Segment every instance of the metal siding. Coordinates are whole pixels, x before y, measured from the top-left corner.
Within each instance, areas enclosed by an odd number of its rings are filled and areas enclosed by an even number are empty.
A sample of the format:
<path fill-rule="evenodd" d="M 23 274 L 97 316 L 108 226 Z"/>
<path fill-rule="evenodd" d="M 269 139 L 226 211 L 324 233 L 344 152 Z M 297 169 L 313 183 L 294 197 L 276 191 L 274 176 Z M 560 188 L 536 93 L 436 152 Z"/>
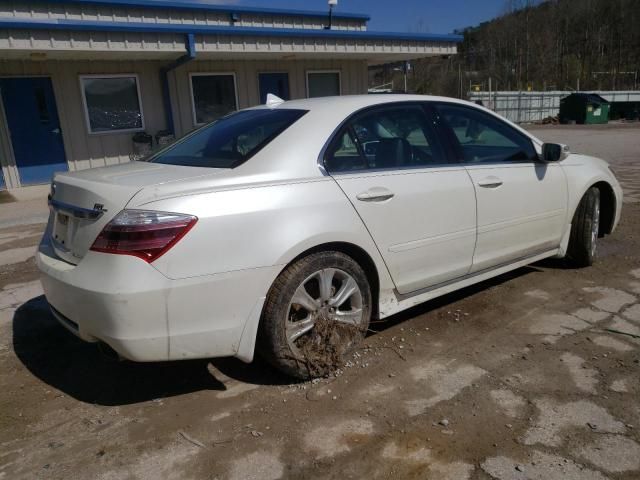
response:
<path fill-rule="evenodd" d="M 246 7 L 235 5 L 231 5 L 227 6 L 208 3 L 203 3 L 199 0 L 195 1 L 175 0 L 173 1 L 165 0 L 162 6 L 167 9 L 192 12 L 201 11 L 221 12 L 227 14 L 233 12 L 239 14 L 257 14 L 291 16 L 307 16 L 321 18 L 326 18 L 326 13 L 322 11 L 312 11 L 308 10 L 256 7 Z M 59 4 L 106 6 L 111 7 L 115 5 L 120 6 L 140 8 L 158 8 L 157 0 L 47 0 L 48 4 L 61 5 Z M 333 18 L 340 19 L 356 20 L 360 22 L 365 22 L 371 19 L 368 15 L 357 13 L 336 12 Z"/>
<path fill-rule="evenodd" d="M 219 26 L 232 26 L 276 28 L 300 28 L 323 29 L 328 20 L 323 17 L 312 17 L 300 15 L 288 15 L 244 12 L 239 14 L 241 20 L 231 23 L 230 13 L 200 10 L 196 11 L 186 9 L 182 10 L 160 8 L 139 8 L 123 6 L 90 5 L 36 2 L 14 2 L 3 0 L 0 3 L 0 16 L 13 18 L 32 19 L 59 19 L 97 21 L 159 23 L 196 24 Z M 366 30 L 366 20 L 344 19 L 334 17 L 333 24 L 336 30 L 350 30 L 355 31 Z"/>
<path fill-rule="evenodd" d="M 0 63 L 0 76 L 19 75 L 24 76 L 45 74 L 52 78 L 66 153 L 70 169 L 74 170 L 127 162 L 132 148 L 132 133 L 88 135 L 78 75 L 85 74 L 136 73 L 140 83 L 141 101 L 147 131 L 154 134 L 159 130 L 166 128 L 163 104 L 156 99 L 161 98 L 161 88 L 159 71 L 162 64 L 156 62 L 35 62 L 5 61 Z M 7 155 L 5 146 L 2 151 Z"/>
<path fill-rule="evenodd" d="M 18 51 L 42 50 L 46 53 L 56 51 L 56 58 L 73 52 L 77 53 L 76 58 L 93 59 L 95 54 L 121 52 L 147 53 L 150 58 L 158 58 L 158 54 L 179 53 L 184 51 L 184 35 L 197 34 L 201 39 L 202 51 L 235 52 L 283 51 L 282 46 L 289 38 L 293 46 L 292 51 L 338 52 L 355 53 L 360 42 L 374 54 L 387 52 L 405 54 L 410 52 L 409 44 L 417 43 L 423 51 L 434 50 L 441 54 L 449 53 L 456 48 L 453 44 L 459 37 L 448 35 L 423 35 L 377 32 L 360 32 L 290 29 L 231 27 L 165 24 L 150 24 L 142 22 L 128 23 L 65 20 L 29 21 L 9 19 L 0 19 L 4 35 L 0 37 L 0 49 L 9 50 L 7 57 L 16 58 Z M 255 44 L 253 48 L 247 48 L 246 44 Z M 376 50 L 380 39 L 381 49 Z M 124 39 L 123 44 L 118 42 L 120 38 Z M 302 48 L 296 49 L 295 44 Z"/>
<path fill-rule="evenodd" d="M 41 62 L 0 60 L 0 76 L 13 76 L 46 75 L 51 77 L 54 89 L 63 136 L 64 145 L 70 170 L 77 170 L 126 162 L 132 149 L 132 133 L 88 135 L 79 82 L 79 74 L 97 74 L 128 73 L 137 74 L 140 84 L 141 101 L 147 133 L 153 134 L 165 128 L 166 117 L 163 103 L 157 100 L 162 97 L 160 70 L 167 63 L 151 61 L 51 61 Z M 169 86 L 176 133 L 182 135 L 193 129 L 192 102 L 189 81 L 189 72 L 234 72 L 236 76 L 238 104 L 241 109 L 256 104 L 259 100 L 258 72 L 271 71 L 288 72 L 289 78 L 291 99 L 306 97 L 306 72 L 310 70 L 341 70 L 342 94 L 358 94 L 367 92 L 367 62 L 363 60 L 318 60 L 277 61 L 261 60 L 193 61 L 169 73 Z M 6 168 L 11 162 L 11 153 L 4 123 L 0 117 L 0 153 L 6 182 L 9 188 L 18 186 L 14 168 Z"/>
<path fill-rule="evenodd" d="M 372 56 L 402 54 L 419 56 L 437 54 L 443 55 L 455 53 L 455 47 L 441 42 L 426 42 L 382 41 L 371 39 L 339 39 L 288 37 L 282 39 L 254 36 L 202 35 L 198 35 L 198 54 L 245 53 L 259 54 L 264 53 L 321 53 L 346 56 L 360 53 Z"/>
<path fill-rule="evenodd" d="M 175 122 L 176 131 L 178 135 L 183 135 L 195 128 L 192 112 L 192 102 L 189 81 L 189 72 L 212 73 L 234 72 L 236 76 L 238 103 L 240 109 L 259 104 L 258 72 L 287 72 L 289 76 L 290 95 L 292 99 L 306 98 L 306 72 L 310 70 L 341 70 L 342 94 L 363 94 L 367 92 L 367 62 L 362 60 L 315 60 L 279 61 L 275 64 L 269 61 L 245 61 L 233 60 L 229 61 L 209 60 L 202 60 L 189 63 L 175 70 L 170 77 L 170 85 L 172 96 L 172 105 Z"/>
<path fill-rule="evenodd" d="M 165 33 L 157 33 L 85 32 L 58 31 L 50 32 L 42 30 L 0 30 L 0 49 L 9 50 L 35 50 L 39 52 L 64 51 L 68 55 L 83 56 L 87 59 L 98 51 L 105 52 L 132 52 L 164 55 L 168 53 L 177 56 L 185 51 L 184 42 L 184 35 Z"/>

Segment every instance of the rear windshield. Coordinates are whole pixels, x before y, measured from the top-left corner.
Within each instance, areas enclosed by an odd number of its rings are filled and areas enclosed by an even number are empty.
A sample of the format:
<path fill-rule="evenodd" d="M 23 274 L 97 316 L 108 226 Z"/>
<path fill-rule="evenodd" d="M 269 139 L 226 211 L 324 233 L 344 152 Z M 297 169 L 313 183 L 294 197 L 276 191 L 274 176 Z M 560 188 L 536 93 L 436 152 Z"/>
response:
<path fill-rule="evenodd" d="M 282 109 L 277 110 L 261 109 L 236 112 L 222 118 L 198 130 L 148 159 L 149 162 L 184 166 L 218 168 L 234 168 L 245 162 L 305 114 L 306 110 Z"/>

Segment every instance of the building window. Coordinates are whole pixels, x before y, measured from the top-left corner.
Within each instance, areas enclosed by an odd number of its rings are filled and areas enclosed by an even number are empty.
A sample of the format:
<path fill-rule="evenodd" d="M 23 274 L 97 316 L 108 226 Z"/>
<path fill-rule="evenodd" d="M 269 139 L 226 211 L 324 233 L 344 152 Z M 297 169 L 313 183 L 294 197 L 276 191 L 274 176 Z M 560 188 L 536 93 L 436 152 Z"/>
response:
<path fill-rule="evenodd" d="M 100 133 L 136 131 L 144 130 L 144 121 L 140 99 L 139 83 L 137 75 L 129 74 L 125 75 L 92 75 L 80 76 L 81 87 L 86 119 L 89 133 Z"/>
<path fill-rule="evenodd" d="M 235 73 L 222 73 L 218 74 L 204 73 L 191 73 L 190 80 L 192 97 L 193 115 L 194 125 L 200 125 L 211 122 L 226 115 L 231 112 L 237 110 L 237 94 Z"/>
<path fill-rule="evenodd" d="M 341 86 L 340 71 L 311 71 L 307 73 L 307 93 L 309 98 L 329 96 L 337 96 L 341 94 Z"/>

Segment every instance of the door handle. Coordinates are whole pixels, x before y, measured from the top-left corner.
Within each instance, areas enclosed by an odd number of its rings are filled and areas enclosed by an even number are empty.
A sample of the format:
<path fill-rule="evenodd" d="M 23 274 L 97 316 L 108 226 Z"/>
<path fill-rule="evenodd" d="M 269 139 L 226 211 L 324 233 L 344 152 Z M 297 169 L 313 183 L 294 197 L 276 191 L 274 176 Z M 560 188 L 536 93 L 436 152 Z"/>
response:
<path fill-rule="evenodd" d="M 52 130 L 51 133 L 60 134 L 61 132 L 60 128 L 56 128 Z"/>
<path fill-rule="evenodd" d="M 478 181 L 478 186 L 485 188 L 490 188 L 494 189 L 499 187 L 504 184 L 503 183 L 501 179 L 497 177 L 493 176 L 490 176 Z"/>
<path fill-rule="evenodd" d="M 375 187 L 368 190 L 357 195 L 356 196 L 357 199 L 364 202 L 382 202 L 391 199 L 396 195 L 394 193 L 385 188 L 379 187 Z"/>

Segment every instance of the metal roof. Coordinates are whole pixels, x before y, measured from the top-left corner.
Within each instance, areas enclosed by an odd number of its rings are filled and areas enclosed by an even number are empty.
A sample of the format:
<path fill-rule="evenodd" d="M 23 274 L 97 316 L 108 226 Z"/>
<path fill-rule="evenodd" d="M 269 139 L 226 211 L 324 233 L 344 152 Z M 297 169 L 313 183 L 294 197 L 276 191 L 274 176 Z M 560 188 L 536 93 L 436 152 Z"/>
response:
<path fill-rule="evenodd" d="M 215 35 L 244 35 L 270 37 L 298 37 L 340 39 L 384 40 L 391 41 L 395 40 L 455 43 L 463 41 L 463 37 L 459 35 L 443 34 L 427 34 L 363 31 L 311 29 L 243 27 L 233 27 L 186 24 L 167 24 L 132 22 L 114 22 L 59 19 L 13 19 L 0 17 L 0 28 L 7 29 L 69 30 L 76 31 L 99 31 L 122 32 L 151 33 L 169 33 Z"/>
<path fill-rule="evenodd" d="M 131 7 L 157 8 L 204 11 L 231 13 L 243 13 L 264 14 L 288 16 L 325 17 L 329 16 L 327 12 L 281 9 L 274 8 L 224 5 L 192 1 L 162 0 L 48 0 L 48 3 L 71 4 L 76 4 Z M 368 21 L 371 16 L 364 14 L 336 12 L 334 10 L 333 17 L 341 19 L 354 19 Z"/>

